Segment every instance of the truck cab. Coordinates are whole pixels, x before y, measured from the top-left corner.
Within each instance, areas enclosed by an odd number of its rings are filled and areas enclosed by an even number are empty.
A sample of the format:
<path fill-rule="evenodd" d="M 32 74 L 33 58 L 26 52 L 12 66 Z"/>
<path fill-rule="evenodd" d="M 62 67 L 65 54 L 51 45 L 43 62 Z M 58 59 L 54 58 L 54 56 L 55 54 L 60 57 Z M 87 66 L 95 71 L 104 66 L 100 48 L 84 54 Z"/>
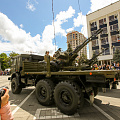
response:
<path fill-rule="evenodd" d="M 11 73 L 20 72 L 22 69 L 23 62 L 36 62 L 43 61 L 44 60 L 44 56 L 35 55 L 29 54 L 21 54 L 17 56 L 16 56 L 13 58 L 12 59 L 11 72 Z"/>

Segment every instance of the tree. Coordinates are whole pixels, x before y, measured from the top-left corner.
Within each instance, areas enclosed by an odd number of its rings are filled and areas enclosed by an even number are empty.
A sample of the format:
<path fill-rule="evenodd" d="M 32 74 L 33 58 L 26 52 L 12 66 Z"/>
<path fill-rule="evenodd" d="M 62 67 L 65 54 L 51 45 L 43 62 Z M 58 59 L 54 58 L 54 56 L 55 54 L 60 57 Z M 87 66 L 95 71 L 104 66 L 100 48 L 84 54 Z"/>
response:
<path fill-rule="evenodd" d="M 82 54 L 79 59 L 79 65 L 83 65 L 81 64 L 86 63 L 87 59 L 87 56 L 84 54 Z"/>
<path fill-rule="evenodd" d="M 113 56 L 113 62 L 114 60 L 117 64 L 119 62 L 120 64 L 120 50 L 118 49 L 117 48 Z"/>
<path fill-rule="evenodd" d="M 71 47 L 70 43 L 68 43 L 68 47 L 67 52 L 69 52 L 69 53 L 73 51 Z"/>
<path fill-rule="evenodd" d="M 13 52 L 9 54 L 9 55 L 8 57 L 6 53 L 1 53 L 0 56 L 1 68 L 3 71 L 11 66 L 12 60 L 11 62 L 11 58 L 17 56 L 15 55 L 19 55 L 19 54 L 12 51 Z"/>
<path fill-rule="evenodd" d="M 9 62 L 9 58 L 8 58 L 6 53 L 1 53 L 0 56 L 1 68 L 3 71 L 7 68 L 9 67 L 9 63 L 7 62 Z"/>
<path fill-rule="evenodd" d="M 12 58 L 18 55 L 19 55 L 19 54 L 12 51 L 9 55 L 9 66 L 11 66 L 12 62 Z"/>
<path fill-rule="evenodd" d="M 12 51 L 13 52 L 9 54 L 9 58 L 10 56 L 11 58 L 16 56 L 19 55 L 19 54 Z"/>

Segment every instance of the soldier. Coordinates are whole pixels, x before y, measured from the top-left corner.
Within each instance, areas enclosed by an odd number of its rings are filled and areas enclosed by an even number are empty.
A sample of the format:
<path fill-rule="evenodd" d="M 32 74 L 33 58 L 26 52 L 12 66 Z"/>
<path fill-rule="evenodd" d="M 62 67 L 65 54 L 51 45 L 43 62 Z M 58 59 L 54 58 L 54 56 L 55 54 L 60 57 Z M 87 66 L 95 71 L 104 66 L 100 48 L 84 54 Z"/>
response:
<path fill-rule="evenodd" d="M 49 51 L 46 51 L 44 58 L 44 59 L 47 63 L 47 57 L 49 57 Z"/>
<path fill-rule="evenodd" d="M 50 57 L 50 61 L 54 60 L 52 59 L 54 58 L 49 55 L 49 51 L 46 51 L 44 58 L 44 59 L 47 63 L 47 57 Z"/>

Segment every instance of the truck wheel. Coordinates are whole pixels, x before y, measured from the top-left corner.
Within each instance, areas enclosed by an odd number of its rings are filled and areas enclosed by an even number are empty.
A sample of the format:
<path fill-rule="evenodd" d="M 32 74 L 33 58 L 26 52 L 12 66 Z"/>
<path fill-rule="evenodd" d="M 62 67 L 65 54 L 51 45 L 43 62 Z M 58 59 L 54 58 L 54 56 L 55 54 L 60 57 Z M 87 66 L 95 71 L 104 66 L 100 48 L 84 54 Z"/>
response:
<path fill-rule="evenodd" d="M 55 88 L 54 93 L 54 98 L 56 105 L 61 112 L 68 115 L 72 115 L 76 113 L 79 108 L 82 107 L 83 103 L 84 103 L 83 100 L 84 100 L 82 91 L 81 90 L 77 84 L 76 84 L 72 82 L 73 83 L 67 82 L 63 82 L 59 83 Z"/>
<path fill-rule="evenodd" d="M 99 88 L 97 87 L 93 87 L 94 93 L 94 97 L 98 94 L 99 90 Z"/>
<path fill-rule="evenodd" d="M 37 83 L 36 88 L 36 96 L 38 100 L 40 103 L 41 104 L 46 106 L 51 105 L 52 105 L 54 101 L 53 98 L 54 85 L 52 81 L 50 80 L 41 80 Z"/>
<path fill-rule="evenodd" d="M 13 94 L 17 94 L 21 93 L 22 89 L 22 87 L 21 86 L 17 84 L 17 80 L 16 77 L 14 77 L 11 82 L 11 86 L 12 92 Z"/>
<path fill-rule="evenodd" d="M 112 89 L 117 89 L 117 84 L 116 83 L 112 83 Z"/>

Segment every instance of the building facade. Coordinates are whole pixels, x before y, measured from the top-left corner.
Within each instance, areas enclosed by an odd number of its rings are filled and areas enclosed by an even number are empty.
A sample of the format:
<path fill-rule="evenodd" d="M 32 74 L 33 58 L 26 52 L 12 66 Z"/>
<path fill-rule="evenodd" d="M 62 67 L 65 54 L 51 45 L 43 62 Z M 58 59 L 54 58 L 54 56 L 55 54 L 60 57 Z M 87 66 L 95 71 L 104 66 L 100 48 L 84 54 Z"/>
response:
<path fill-rule="evenodd" d="M 86 39 L 86 38 L 83 34 L 78 32 L 79 31 L 74 31 L 67 33 L 67 47 L 69 43 L 70 44 L 73 51 L 78 45 L 81 45 Z M 87 56 L 87 46 L 85 46 L 85 47 L 81 49 L 81 50 L 78 54 L 79 57 L 83 54 Z"/>
<path fill-rule="evenodd" d="M 101 28 L 103 29 L 102 33 L 101 33 L 96 37 L 89 43 L 89 58 L 92 58 L 93 54 L 93 53 L 97 54 L 102 51 L 104 53 L 98 57 L 99 64 L 101 64 L 101 65 L 105 63 L 106 64 L 111 64 L 112 58 L 113 60 L 113 55 L 116 49 L 120 49 L 120 31 L 119 33 L 120 27 L 120 1 L 118 1 L 116 2 L 111 4 L 105 7 L 87 15 L 86 16 L 87 20 L 87 24 L 88 36 L 89 37 L 96 32 L 97 29 Z M 104 49 L 106 48 L 110 48 L 105 51 L 103 51 Z"/>

